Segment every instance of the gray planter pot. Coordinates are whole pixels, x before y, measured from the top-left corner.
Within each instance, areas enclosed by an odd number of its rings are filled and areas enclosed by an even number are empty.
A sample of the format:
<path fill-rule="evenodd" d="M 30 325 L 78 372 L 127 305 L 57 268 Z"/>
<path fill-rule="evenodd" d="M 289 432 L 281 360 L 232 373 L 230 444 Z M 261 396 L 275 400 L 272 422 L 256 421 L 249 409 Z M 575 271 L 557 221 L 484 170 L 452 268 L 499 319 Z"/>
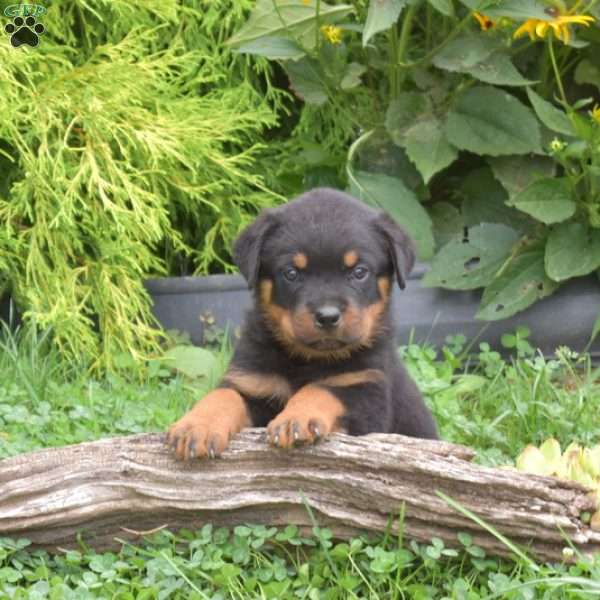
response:
<path fill-rule="evenodd" d="M 462 333 L 470 340 L 476 337 L 489 343 L 492 348 L 502 350 L 500 339 L 502 334 L 513 331 L 520 325 L 527 326 L 531 331 L 530 342 L 547 356 L 553 355 L 556 348 L 563 345 L 580 352 L 586 347 L 600 307 L 600 285 L 596 277 L 579 278 L 568 282 L 554 294 L 511 318 L 489 323 L 475 319 L 481 295 L 480 291 L 460 292 L 422 287 L 421 280 L 426 268 L 423 264 L 413 270 L 404 291 L 395 288 L 392 298 L 392 311 L 394 316 L 398 343 L 405 343 L 411 338 L 417 342 L 428 342 L 438 347 L 443 345 L 447 336 Z M 175 329 L 187 332 L 195 345 L 203 342 L 205 326 L 201 319 L 202 315 L 211 315 L 220 329 L 226 326 L 233 331 L 242 324 L 245 312 L 251 306 L 251 296 L 243 278 L 238 275 L 214 275 L 203 277 L 164 278 L 146 281 L 146 286 L 154 301 L 154 314 L 166 329 Z M 600 339 L 590 349 L 594 355 L 600 358 Z"/>

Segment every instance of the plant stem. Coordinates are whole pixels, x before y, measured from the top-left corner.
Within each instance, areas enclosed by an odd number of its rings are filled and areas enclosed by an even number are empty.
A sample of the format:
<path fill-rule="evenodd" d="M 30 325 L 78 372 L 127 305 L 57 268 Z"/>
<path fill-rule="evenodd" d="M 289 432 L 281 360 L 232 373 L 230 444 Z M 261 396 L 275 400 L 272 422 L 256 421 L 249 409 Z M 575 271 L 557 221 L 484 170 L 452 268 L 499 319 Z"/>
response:
<path fill-rule="evenodd" d="M 556 80 L 559 90 L 561 98 L 565 108 L 569 106 L 566 97 L 559 69 L 557 63 L 554 51 L 553 34 L 551 33 L 548 39 L 548 43 L 549 53 Z"/>
<path fill-rule="evenodd" d="M 394 57 L 396 62 L 395 67 L 397 70 L 402 65 L 409 43 L 413 20 L 418 6 L 417 3 L 410 5 L 403 20 L 397 51 L 397 55 Z M 408 70 L 404 69 L 397 74 L 395 98 L 399 96 L 403 81 Z"/>
<path fill-rule="evenodd" d="M 425 47 L 428 53 L 431 49 L 431 38 L 432 18 L 432 14 L 433 10 L 429 2 L 426 7 L 426 20 L 425 43 Z"/>
<path fill-rule="evenodd" d="M 319 24 L 320 16 L 320 8 L 321 0 L 316 0 L 316 11 L 315 18 L 316 16 L 315 39 L 315 51 L 318 52 L 320 44 L 320 28 Z"/>
<path fill-rule="evenodd" d="M 419 59 L 410 63 L 401 63 L 400 66 L 405 69 L 408 69 L 419 66 L 425 66 L 432 60 L 434 56 L 459 35 L 462 30 L 472 19 L 472 16 L 469 12 L 457 25 L 454 29 L 443 41 L 422 57 Z"/>
<path fill-rule="evenodd" d="M 390 34 L 390 73 L 389 77 L 390 81 L 390 99 L 395 101 L 398 97 L 398 86 L 397 84 L 398 66 L 396 62 L 396 58 L 398 55 L 398 33 L 396 23 L 391 27 Z"/>

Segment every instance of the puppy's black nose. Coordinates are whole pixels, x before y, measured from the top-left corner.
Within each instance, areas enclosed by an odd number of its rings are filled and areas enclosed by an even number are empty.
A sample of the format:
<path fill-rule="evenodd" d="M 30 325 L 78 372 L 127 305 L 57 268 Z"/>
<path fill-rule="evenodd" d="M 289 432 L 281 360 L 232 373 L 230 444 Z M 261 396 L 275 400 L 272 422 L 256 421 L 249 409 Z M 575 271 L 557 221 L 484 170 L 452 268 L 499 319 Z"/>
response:
<path fill-rule="evenodd" d="M 326 305 L 319 308 L 315 311 L 315 322 L 318 328 L 331 328 L 336 326 L 339 322 L 341 318 L 341 312 L 337 307 L 330 305 Z"/>

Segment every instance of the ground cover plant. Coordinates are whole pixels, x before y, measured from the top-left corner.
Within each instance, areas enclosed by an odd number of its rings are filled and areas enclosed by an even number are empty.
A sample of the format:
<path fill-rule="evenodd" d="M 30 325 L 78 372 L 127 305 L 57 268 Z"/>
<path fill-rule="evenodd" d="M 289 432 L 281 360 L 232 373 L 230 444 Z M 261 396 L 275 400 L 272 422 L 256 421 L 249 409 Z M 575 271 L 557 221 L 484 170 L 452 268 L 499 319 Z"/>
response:
<path fill-rule="evenodd" d="M 445 548 L 439 539 L 420 546 L 398 536 L 361 537 L 342 543 L 331 540 L 331 533 L 317 524 L 311 534 L 302 534 L 294 527 L 271 528 L 244 523 L 230 531 L 206 526 L 199 531 L 159 532 L 140 545 L 124 544 L 118 552 L 97 553 L 83 545 L 78 550 L 52 555 L 27 549 L 27 540 L 0 539 L 0 597 L 20 598 L 276 598 L 594 598 L 600 590 L 600 560 L 576 559 L 574 564 L 546 565 L 522 558 L 510 561 L 489 557 L 466 534 L 458 537 L 458 549 Z M 479 462 L 489 465 L 511 464 L 528 444 L 539 445 L 552 436 L 565 447 L 574 440 L 587 447 L 597 441 L 597 415 L 600 408 L 599 371 L 586 356 L 560 347 L 554 357 L 542 358 L 527 342 L 528 332 L 522 329 L 504 337 L 505 345 L 515 351 L 515 358 L 506 360 L 484 343 L 469 349 L 463 336 L 452 337 L 439 353 L 427 345 L 409 344 L 399 350 L 433 410 L 444 438 L 476 448 Z M 4 334 L 0 348 L 0 457 L 5 457 L 39 448 L 146 431 L 162 431 L 218 380 L 232 352 L 224 341 L 211 353 L 179 343 L 132 379 L 112 374 L 93 380 L 82 365 L 66 364 L 44 334 L 26 330 L 16 334 Z M 193 360 L 201 366 L 190 370 Z M 135 362 L 128 365 L 135 375 Z M 197 353 L 190 362 L 188 352 Z"/>

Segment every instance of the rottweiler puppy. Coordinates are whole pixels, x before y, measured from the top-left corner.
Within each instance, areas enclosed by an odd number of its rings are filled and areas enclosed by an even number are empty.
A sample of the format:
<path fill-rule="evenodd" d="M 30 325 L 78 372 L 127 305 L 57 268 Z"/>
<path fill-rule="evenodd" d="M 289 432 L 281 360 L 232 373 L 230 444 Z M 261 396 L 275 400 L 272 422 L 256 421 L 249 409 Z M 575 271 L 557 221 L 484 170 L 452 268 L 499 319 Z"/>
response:
<path fill-rule="evenodd" d="M 415 260 L 413 244 L 407 235 L 389 215 L 371 208 L 340 191 L 319 187 L 282 206 L 264 211 L 241 234 L 234 244 L 234 260 L 254 293 L 254 308 L 249 312 L 230 365 L 220 385 L 203 398 L 169 430 L 166 440 L 180 459 L 220 455 L 231 437 L 245 427 L 266 426 L 271 445 L 283 448 L 314 442 L 338 430 L 355 436 L 375 432 L 389 432 L 424 438 L 438 438 L 435 424 L 419 392 L 398 358 L 389 311 L 390 294 L 394 278 L 402 289 Z"/>

